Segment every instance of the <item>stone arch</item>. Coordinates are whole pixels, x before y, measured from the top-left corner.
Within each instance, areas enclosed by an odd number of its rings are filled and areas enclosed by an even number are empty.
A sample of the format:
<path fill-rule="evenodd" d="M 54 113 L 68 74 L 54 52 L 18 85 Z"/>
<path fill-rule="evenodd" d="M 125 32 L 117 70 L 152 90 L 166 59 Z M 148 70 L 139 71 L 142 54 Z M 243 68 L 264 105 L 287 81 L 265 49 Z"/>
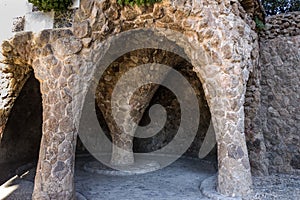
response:
<path fill-rule="evenodd" d="M 127 7 L 119 13 L 118 12 L 119 6 L 104 1 L 98 6 L 98 2 L 85 4 L 83 1 L 82 10 L 82 14 L 87 20 L 83 23 L 79 23 L 78 26 L 82 26 L 90 23 L 91 29 L 91 37 L 94 37 L 96 41 L 106 35 L 112 35 L 116 33 L 140 27 L 144 27 L 148 28 L 153 26 L 161 30 L 163 35 L 169 39 L 174 41 L 182 47 L 189 56 L 193 65 L 202 83 L 211 109 L 212 109 L 213 120 L 217 134 L 218 145 L 221 159 L 219 159 L 220 172 L 219 176 L 219 190 L 225 194 L 232 195 L 235 193 L 248 193 L 251 182 L 250 169 L 245 141 L 244 137 L 243 124 L 244 113 L 243 109 L 244 95 L 249 72 L 252 66 L 252 58 L 250 52 L 255 50 L 248 44 L 252 42 L 256 35 L 247 24 L 244 29 L 245 22 L 240 18 L 231 13 L 225 13 L 225 16 L 219 20 L 212 20 L 216 17 L 201 3 L 192 1 L 192 9 L 197 8 L 187 15 L 186 10 L 187 2 L 171 3 L 173 5 L 166 3 L 163 10 L 161 5 L 153 6 L 153 13 L 163 16 L 156 16 L 156 21 L 148 24 L 136 17 L 133 9 Z M 119 24 L 112 20 L 97 20 L 98 14 L 101 18 L 102 14 L 115 14 L 120 14 L 123 21 Z M 188 37 L 187 41 L 180 37 L 174 37 L 174 30 L 181 32 Z M 107 27 L 108 32 L 97 29 L 99 23 Z M 179 14 L 177 13 L 172 16 L 172 5 L 182 12 Z M 229 169 L 233 162 L 238 166 L 235 170 L 226 170 L 225 164 Z M 214 5 L 222 7 L 226 10 L 229 6 L 225 0 L 224 4 Z M 95 14 L 91 20 L 84 14 L 88 14 L 90 10 Z M 243 181 L 233 181 L 231 177 L 244 177 Z M 236 23 L 236 27 L 241 30 L 233 30 L 231 25 L 232 21 Z M 176 14 L 186 18 L 176 22 Z M 163 32 L 164 27 L 173 30 Z M 238 173 L 245 171 L 248 175 L 242 175 Z M 152 11 L 147 11 L 139 11 L 148 14 Z M 229 173 L 234 172 L 228 176 L 220 175 Z M 197 17 L 198 13 L 202 13 L 201 18 Z M 205 29 L 199 28 L 200 26 L 206 27 Z M 168 15 L 163 15 L 162 10 Z M 197 22 L 201 24 L 197 28 Z M 194 25 L 194 27 L 189 27 L 189 25 Z M 240 188 L 235 187 L 239 184 Z M 94 8 L 100 8 L 100 11 Z M 226 89 L 222 89 L 225 85 Z M 232 184 L 230 187 L 228 183 Z M 225 107 L 228 111 L 224 110 Z"/>
<path fill-rule="evenodd" d="M 18 174 L 23 172 L 27 167 L 32 167 L 37 163 L 38 155 L 42 133 L 41 127 L 42 123 L 42 104 L 38 81 L 34 77 L 32 72 L 16 98 L 13 104 L 2 134 L 0 145 L 0 162 L 3 166 L 3 169 L 0 174 L 0 179 L 1 183 L 11 177 L 17 171 Z"/>
<path fill-rule="evenodd" d="M 218 178 L 218 191 L 231 196 L 248 194 L 252 182 L 244 132 L 244 111 L 243 106 L 247 80 L 253 64 L 253 58 L 251 54 L 256 49 L 251 46 L 256 44 L 256 35 L 249 25 L 241 19 L 237 10 L 231 13 L 232 7 L 231 1 L 212 2 L 208 0 L 204 1 L 166 1 L 147 7 L 122 7 L 115 2 L 106 0 L 100 1 L 82 0 L 80 9 L 76 14 L 73 31 L 67 29 L 45 30 L 33 38 L 29 32 L 28 44 L 17 50 L 27 64 L 32 65 L 35 74 L 41 83 L 41 90 L 43 98 L 43 137 L 41 143 L 39 163 L 37 169 L 33 199 L 71 199 L 75 197 L 73 177 L 74 173 L 75 148 L 81 110 L 87 90 L 91 82 L 96 69 L 95 65 L 109 48 L 112 36 L 130 30 L 141 28 L 149 28 L 181 47 L 189 58 L 203 86 L 210 109 L 217 138 L 219 171 Z M 179 38 L 175 31 L 184 36 Z M 13 44 L 16 38 L 9 42 Z"/>
<path fill-rule="evenodd" d="M 101 76 L 96 92 L 96 98 L 98 106 L 104 115 L 109 127 L 114 145 L 116 145 L 112 153 L 111 164 L 114 165 L 129 165 L 135 163 L 132 149 L 133 143 L 133 135 L 135 135 L 137 125 L 127 126 L 128 122 L 123 124 L 122 123 L 115 122 L 112 112 L 113 112 L 112 104 L 116 103 L 120 107 L 124 107 L 118 103 L 118 99 L 113 99 L 112 95 L 114 87 L 122 76 L 130 70 L 141 65 L 146 65 L 153 62 L 168 66 L 172 68 L 186 60 L 178 55 L 168 51 L 156 48 L 152 49 L 150 46 L 158 46 L 153 44 L 154 40 L 152 39 L 151 45 L 142 48 L 143 49 L 136 50 L 126 49 L 130 51 L 122 55 L 123 52 L 119 53 L 121 57 L 118 58 L 109 65 Z M 128 100 L 131 107 L 129 111 L 122 111 L 123 109 L 117 112 L 125 119 L 120 121 L 126 121 L 127 117 L 138 125 L 146 109 L 157 90 L 160 85 L 154 84 L 149 84 L 140 87 Z M 136 72 L 135 77 L 135 82 L 139 82 L 140 78 L 145 79 L 147 78 L 140 72 Z M 110 54 L 118 48 L 110 46 L 112 47 L 108 51 Z M 127 46 L 128 42 L 123 43 L 123 39 L 121 44 L 116 44 L 115 46 L 123 45 Z M 161 42 L 161 44 L 169 45 L 176 48 L 176 46 L 169 44 L 165 44 L 165 42 Z M 126 144 L 119 149 L 117 145 Z M 125 38 L 129 40 L 134 40 L 137 38 L 132 38 Z M 130 81 L 122 84 L 130 85 Z M 157 67 L 156 64 L 152 65 L 153 69 Z M 150 69 L 149 72 L 146 76 L 152 74 Z M 147 36 L 152 37 L 151 35 L 148 31 Z M 126 91 L 121 91 L 125 96 Z M 118 130 L 123 128 L 118 126 L 124 126 L 123 130 Z M 122 151 L 125 146 L 126 151 Z M 162 80 L 166 79 L 162 76 Z M 132 32 L 133 36 L 136 33 Z M 141 37 L 144 34 L 140 34 Z"/>
<path fill-rule="evenodd" d="M 11 43 L 5 40 L 2 44 L 2 53 L 4 57 L 0 63 L 0 76 L 2 83 L 1 91 L 0 108 L 0 140 L 1 142 L 2 135 L 5 128 L 8 117 L 16 99 L 30 75 L 32 69 L 24 57 L 25 51 L 22 51 L 23 48 L 29 46 L 31 41 L 31 34 L 17 34 L 14 38 L 14 42 Z"/>

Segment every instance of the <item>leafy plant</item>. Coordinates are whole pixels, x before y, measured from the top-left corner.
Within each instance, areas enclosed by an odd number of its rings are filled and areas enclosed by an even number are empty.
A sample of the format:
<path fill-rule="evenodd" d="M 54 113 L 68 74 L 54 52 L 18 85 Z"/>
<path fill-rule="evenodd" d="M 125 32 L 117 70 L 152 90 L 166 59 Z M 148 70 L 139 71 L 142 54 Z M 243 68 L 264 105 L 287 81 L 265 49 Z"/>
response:
<path fill-rule="evenodd" d="M 163 1 L 161 0 L 118 0 L 118 3 L 121 5 L 131 5 L 131 6 L 135 5 L 135 4 L 139 6 L 144 5 L 149 5 L 159 2 Z"/>
<path fill-rule="evenodd" d="M 265 28 L 265 24 L 256 16 L 254 20 L 255 20 L 257 30 L 260 31 L 264 30 Z"/>
<path fill-rule="evenodd" d="M 262 3 L 265 10 L 268 16 L 269 15 L 275 15 L 281 13 L 291 12 L 296 11 L 300 11 L 300 1 L 298 0 L 261 0 Z"/>
<path fill-rule="evenodd" d="M 52 11 L 50 10 L 59 11 L 63 11 L 68 9 L 68 7 L 72 5 L 73 1 L 71 0 L 27 0 L 35 6 L 40 10 L 45 11 Z"/>

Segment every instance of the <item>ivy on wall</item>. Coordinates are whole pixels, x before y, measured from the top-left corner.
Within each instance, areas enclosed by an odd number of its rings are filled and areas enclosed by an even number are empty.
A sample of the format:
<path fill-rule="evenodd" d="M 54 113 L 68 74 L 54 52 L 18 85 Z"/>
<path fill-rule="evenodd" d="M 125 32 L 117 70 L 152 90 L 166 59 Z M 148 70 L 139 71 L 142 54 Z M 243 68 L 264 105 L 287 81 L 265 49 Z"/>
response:
<path fill-rule="evenodd" d="M 131 6 L 135 5 L 135 4 L 139 6 L 142 5 L 149 5 L 159 2 L 163 1 L 161 0 L 118 0 L 118 3 L 121 5 L 131 5 Z"/>
<path fill-rule="evenodd" d="M 39 10 L 44 11 L 52 11 L 50 10 L 58 11 L 62 11 L 66 10 L 72 5 L 73 1 L 74 0 L 27 0 L 31 3 L 39 9 Z"/>

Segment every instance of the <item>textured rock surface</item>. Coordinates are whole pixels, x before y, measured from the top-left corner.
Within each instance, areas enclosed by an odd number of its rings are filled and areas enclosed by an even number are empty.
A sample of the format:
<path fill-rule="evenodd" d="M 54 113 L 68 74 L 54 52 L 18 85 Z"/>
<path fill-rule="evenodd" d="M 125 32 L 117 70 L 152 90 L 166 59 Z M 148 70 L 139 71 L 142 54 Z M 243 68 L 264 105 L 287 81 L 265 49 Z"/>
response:
<path fill-rule="evenodd" d="M 72 9 L 70 10 L 59 12 L 55 12 L 54 17 L 53 28 L 61 28 L 72 27 L 73 23 L 74 13 L 75 15 L 76 9 Z"/>
<path fill-rule="evenodd" d="M 273 39 L 261 40 L 260 44 L 261 48 L 260 50 L 261 54 L 260 65 L 262 77 L 261 78 L 261 103 L 260 116 L 262 128 L 267 149 L 267 156 L 270 162 L 269 169 L 270 172 L 297 173 L 299 174 L 300 170 L 299 166 L 300 160 L 300 112 L 299 108 L 300 90 L 299 84 L 300 80 L 300 51 L 300 36 L 293 36 L 291 37 L 280 37 Z"/>
<path fill-rule="evenodd" d="M 76 26 L 86 30 L 78 31 L 73 29 L 75 36 L 69 29 L 46 30 L 32 38 L 30 33 L 23 33 L 8 41 L 6 59 L 14 58 L 13 63 L 21 63 L 32 66 L 36 77 L 41 83 L 41 90 L 43 101 L 43 133 L 34 190 L 33 199 L 74 199 L 75 195 L 73 178 L 74 174 L 74 159 L 76 140 L 83 100 L 91 79 L 101 57 L 105 54 L 108 37 L 124 31 L 140 28 L 157 28 L 156 32 L 183 49 L 190 60 L 194 70 L 201 81 L 210 110 L 218 144 L 218 161 L 219 165 L 218 186 L 219 192 L 228 195 L 245 195 L 250 191 L 251 179 L 250 168 L 244 132 L 244 104 L 247 80 L 256 60 L 253 56 L 257 55 L 257 34 L 252 30 L 254 22 L 250 20 L 238 1 L 213 1 L 209 0 L 201 1 L 166 1 L 147 7 L 121 7 L 114 1 L 100 1 L 82 0 L 80 9 L 75 15 L 74 25 L 86 21 L 88 25 Z M 168 29 L 182 33 L 180 38 Z M 141 41 L 147 42 L 146 38 L 141 38 Z M 13 46 L 13 53 L 8 47 Z M 140 119 L 141 114 L 135 116 Z"/>
<path fill-rule="evenodd" d="M 264 9 L 262 5 L 260 0 L 240 0 L 240 2 L 242 6 L 248 15 L 250 15 L 252 19 L 257 18 L 263 21 L 264 21 L 265 17 L 265 14 Z"/>
<path fill-rule="evenodd" d="M 250 162 L 252 175 L 257 176 L 268 175 L 268 160 L 266 154 L 266 150 L 264 138 L 262 130 L 262 120 L 259 114 L 261 107 L 261 74 L 260 67 L 257 65 L 256 67 L 250 75 L 247 85 L 247 89 L 245 99 L 245 131 L 247 146 L 249 154 L 249 158 Z M 259 58 L 259 55 L 254 57 Z"/>
<path fill-rule="evenodd" d="M 299 135 L 298 126 L 299 122 L 297 110 L 297 99 L 299 94 L 297 81 L 299 80 L 298 72 L 299 64 L 299 47 L 298 43 L 299 27 L 299 12 L 292 12 L 294 13 L 283 14 L 267 17 L 265 29 L 259 32 L 261 40 L 260 45 L 260 63 L 250 76 L 247 87 L 245 110 L 246 114 L 245 123 L 245 130 L 251 166 L 253 175 L 266 175 L 270 172 L 297 172 L 297 163 L 299 163 L 299 152 L 295 149 L 300 149 L 294 145 L 299 143 Z M 293 80 L 293 83 L 286 83 Z M 286 90 L 290 91 L 287 94 Z"/>
<path fill-rule="evenodd" d="M 200 111 L 205 111 L 207 119 L 210 118 L 209 106 L 217 137 L 219 170 L 218 181 L 218 190 L 225 195 L 244 195 L 249 192 L 251 182 L 250 169 L 245 141 L 244 127 L 252 172 L 255 175 L 266 175 L 270 172 L 299 173 L 300 166 L 299 111 L 299 50 L 300 44 L 299 31 L 300 17 L 299 12 L 284 14 L 267 18 L 265 30 L 260 32 L 260 65 L 256 66 L 259 55 L 257 37 L 253 31 L 255 24 L 251 17 L 263 18 L 263 14 L 259 10 L 259 2 L 250 0 L 236 1 L 192 1 L 167 1 L 146 7 L 121 7 L 114 1 L 82 0 L 81 7 L 75 14 L 74 21 L 62 22 L 56 20 L 56 27 L 69 26 L 73 25 L 72 29 L 46 30 L 34 36 L 29 32 L 17 34 L 12 40 L 3 43 L 2 52 L 5 58 L 1 63 L 0 74 L 1 79 L 0 116 L 0 135 L 2 136 L 12 106 L 33 68 L 35 75 L 40 81 L 43 100 L 43 137 L 35 185 L 34 199 L 74 199 L 74 158 L 81 106 L 88 86 L 101 57 L 105 54 L 108 38 L 122 32 L 139 28 L 164 28 L 180 32 L 184 37 L 177 37 L 165 30 L 156 30 L 165 38 L 182 49 L 192 64 L 183 63 L 179 58 L 164 51 L 145 50 L 133 51 L 114 61 L 105 73 L 98 86 L 97 102 L 113 137 L 114 143 L 131 153 L 127 156 L 117 152 L 113 162 L 120 164 L 133 162 L 132 152 L 133 138 L 125 135 L 112 120 L 110 95 L 115 84 L 125 71 L 138 65 L 155 61 L 172 66 L 187 76 L 196 90 L 200 104 Z M 159 102 L 171 105 L 166 108 L 179 115 L 180 110 L 174 98 L 166 99 L 166 96 L 172 96 L 168 90 L 154 85 L 149 85 L 142 88 L 131 97 L 131 116 L 125 116 L 139 122 L 143 116 L 148 104 Z M 147 141 L 137 141 L 135 151 L 149 151 L 163 146 L 173 138 L 167 132 L 173 132 L 179 122 L 177 116 L 171 116 L 170 122 L 161 133 Z M 204 132 L 200 131 L 188 153 L 196 153 L 203 139 Z M 203 130 L 208 126 L 207 121 L 201 121 Z M 134 133 L 135 128 L 127 127 L 130 133 Z M 141 122 L 147 122 L 147 115 Z M 157 91 L 157 95 L 152 99 L 153 94 Z M 147 37 L 139 40 L 146 41 Z M 179 68 L 180 63 L 185 67 Z"/>
<path fill-rule="evenodd" d="M 17 32 L 24 31 L 25 21 L 25 16 L 21 17 L 17 17 L 13 19 L 13 25 L 12 32 Z"/>
<path fill-rule="evenodd" d="M 264 29 L 265 30 L 260 32 L 260 36 L 265 39 L 273 39 L 280 36 L 286 36 L 284 37 L 291 36 L 295 36 L 300 35 L 300 11 L 297 12 L 294 12 L 272 16 L 266 18 L 266 24 Z"/>

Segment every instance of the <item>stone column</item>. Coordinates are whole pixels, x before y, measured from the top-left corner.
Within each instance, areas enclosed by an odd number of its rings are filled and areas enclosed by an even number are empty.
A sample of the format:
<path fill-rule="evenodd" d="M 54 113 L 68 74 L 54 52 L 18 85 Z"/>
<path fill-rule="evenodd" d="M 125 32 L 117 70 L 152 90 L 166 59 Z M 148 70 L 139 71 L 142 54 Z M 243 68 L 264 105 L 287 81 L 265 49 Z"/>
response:
<path fill-rule="evenodd" d="M 121 83 L 123 90 L 119 92 L 121 96 L 126 94 L 128 88 L 136 88 L 135 92 L 130 96 L 126 96 L 126 101 L 128 101 L 130 105 L 126 108 L 127 110 L 124 109 L 124 102 L 122 102 L 118 99 L 112 99 L 112 95 L 114 88 L 127 71 L 141 65 L 155 62 L 163 64 L 171 67 L 177 65 L 182 62 L 182 58 L 175 56 L 171 53 L 166 51 L 150 49 L 145 49 L 143 50 L 133 51 L 119 58 L 112 63 L 105 72 L 102 77 L 97 88 L 96 96 L 97 104 L 103 114 L 109 128 L 112 139 L 113 146 L 111 160 L 111 164 L 119 166 L 126 165 L 130 165 L 134 163 L 133 146 L 133 140 L 137 125 L 140 121 L 153 96 L 157 90 L 159 86 L 155 84 L 149 84 L 136 89 L 137 82 L 140 83 L 150 74 L 144 74 L 138 70 L 134 76 L 131 80 L 126 79 L 124 83 Z M 115 121 L 112 111 L 112 105 L 114 105 L 118 113 L 117 116 L 118 122 Z M 161 74 L 161 77 L 156 77 L 154 78 L 160 81 L 164 80 L 165 76 Z M 129 123 L 134 121 L 135 125 Z"/>
<path fill-rule="evenodd" d="M 217 140 L 218 150 L 218 191 L 224 195 L 233 196 L 243 196 L 248 194 L 251 190 L 252 181 L 249 161 L 244 131 L 244 106 L 243 108 L 244 101 L 245 85 L 243 84 L 242 77 L 234 74 L 228 75 L 218 75 L 215 80 L 209 79 L 206 85 L 209 89 L 208 91 L 211 97 L 210 102 L 210 107 Z"/>
<path fill-rule="evenodd" d="M 145 110 L 148 106 L 153 96 L 158 89 L 158 85 L 148 85 L 140 87 L 138 92 L 135 93 L 129 101 L 131 105 L 131 108 L 128 116 L 128 113 L 123 111 L 120 108 L 119 113 L 123 113 L 124 115 L 122 118 L 124 119 L 123 123 L 117 125 L 123 130 L 117 133 L 119 134 L 112 134 L 113 146 L 112 156 L 111 160 L 111 164 L 116 165 L 126 165 L 134 163 L 133 150 L 133 137 L 135 133 L 137 126 L 133 124 L 128 124 L 127 122 L 134 121 L 137 125 L 143 116 Z"/>
<path fill-rule="evenodd" d="M 131 107 L 129 112 L 124 110 L 119 110 L 118 113 L 119 122 L 118 125 L 112 115 L 112 111 L 111 106 L 113 104 L 118 105 L 118 102 L 112 102 L 111 104 L 111 99 L 107 100 L 106 97 L 111 96 L 112 88 L 107 85 L 106 86 L 100 83 L 98 87 L 97 98 L 97 103 L 99 107 L 104 114 L 108 127 L 109 127 L 113 145 L 112 147 L 111 164 L 117 166 L 131 165 L 134 164 L 133 146 L 133 142 L 134 134 L 136 130 L 136 126 L 132 124 L 128 124 L 127 122 L 134 121 L 137 125 L 142 117 L 154 94 L 157 90 L 159 86 L 153 85 L 147 85 L 140 88 L 139 91 L 132 95 L 130 101 Z M 123 91 L 125 95 L 126 91 Z M 130 113 L 130 115 L 126 114 Z M 113 81 L 110 82 L 113 83 Z"/>
<path fill-rule="evenodd" d="M 33 199 L 74 199 L 74 186 L 73 179 L 74 173 L 75 147 L 77 134 L 74 121 L 74 112 L 72 106 L 72 88 L 68 87 L 68 83 L 66 77 L 62 76 L 62 71 L 66 70 L 58 60 L 52 55 L 51 55 L 35 61 L 34 68 L 36 76 L 41 81 L 41 90 L 43 102 L 43 132 L 35 181 Z M 42 63 L 49 65 L 50 69 L 45 68 Z"/>
<path fill-rule="evenodd" d="M 82 78 L 82 72 L 87 71 L 87 67 L 76 53 L 80 51 L 82 47 L 81 41 L 72 36 L 62 37 L 53 42 L 48 42 L 41 48 L 41 56 L 33 61 L 33 66 L 36 78 L 41 82 L 41 90 L 43 102 L 43 132 L 34 188 L 33 199 L 39 200 L 44 199 L 75 199 L 74 176 L 74 172 L 75 150 L 80 113 L 83 97 L 89 78 Z M 79 68 L 85 69 L 80 71 Z M 60 35 L 64 34 L 61 31 Z M 83 80 L 86 82 L 79 82 Z"/>

